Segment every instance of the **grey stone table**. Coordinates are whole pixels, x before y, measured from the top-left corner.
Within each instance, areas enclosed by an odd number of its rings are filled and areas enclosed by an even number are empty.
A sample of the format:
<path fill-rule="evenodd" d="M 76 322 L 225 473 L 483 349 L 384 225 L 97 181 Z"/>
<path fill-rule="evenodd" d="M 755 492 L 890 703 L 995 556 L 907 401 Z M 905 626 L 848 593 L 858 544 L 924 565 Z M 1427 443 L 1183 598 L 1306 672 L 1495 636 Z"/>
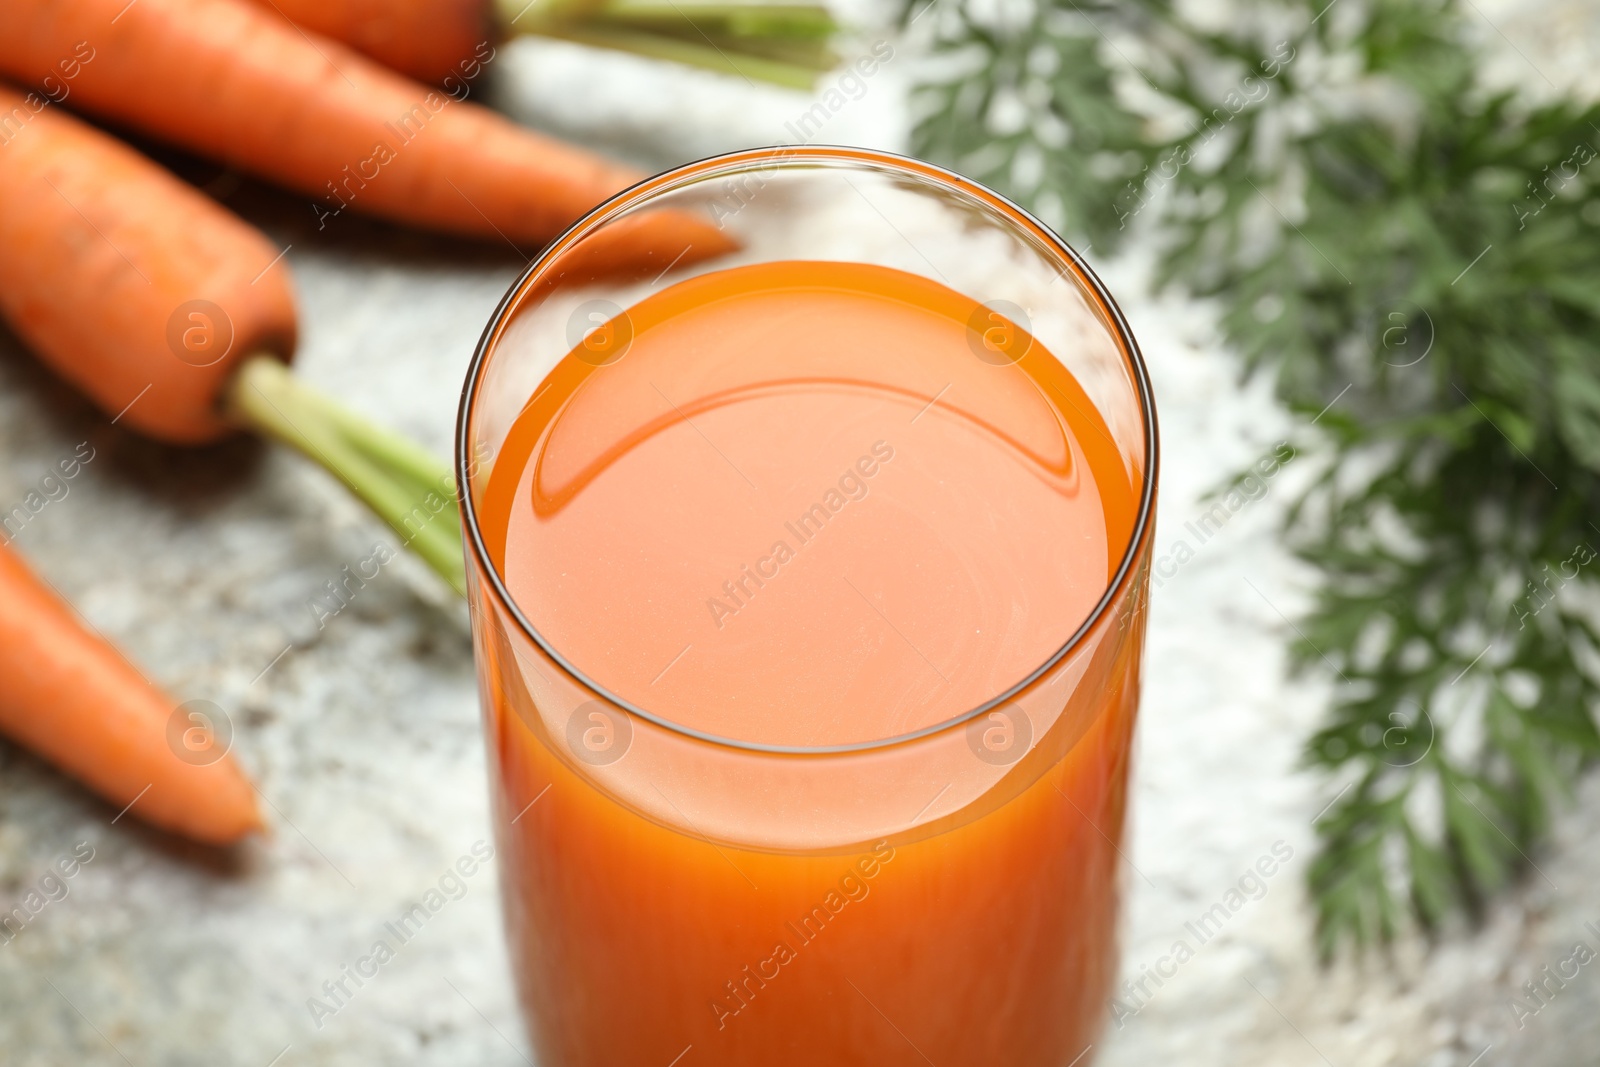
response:
<path fill-rule="evenodd" d="M 489 830 L 474 678 L 463 609 L 418 565 L 399 561 L 321 628 L 308 602 L 385 532 L 319 472 L 279 449 L 245 440 L 198 452 L 159 448 L 120 431 L 33 364 L 10 337 L 0 335 L 0 506 L 22 498 L 55 461 L 88 441 L 96 458 L 16 539 L 28 559 L 179 699 L 209 698 L 231 713 L 237 755 L 259 785 L 274 833 L 225 858 L 143 829 L 27 755 L 0 743 L 0 911 L 45 888 L 55 897 L 12 941 L 0 943 L 0 1061 L 8 1065 L 516 1065 L 531 1058 L 509 989 L 491 862 L 332 1016 L 307 1005 Z M 1599 939 L 1584 924 L 1600 920 L 1600 789 L 1587 788 L 1528 881 L 1494 908 L 1483 930 L 1451 932 L 1435 947 L 1405 942 L 1388 958 L 1315 965 L 1302 882 L 1324 784 L 1296 770 L 1296 755 L 1326 696 L 1316 680 L 1285 680 L 1283 638 L 1313 579 L 1283 554 L 1272 533 L 1284 486 L 1239 513 L 1155 593 L 1129 861 L 1125 975 L 1140 977 L 1275 844 L 1294 857 L 1183 965 L 1106 1033 L 1099 1064 L 1589 1065 L 1600 1042 L 1600 985 L 1589 967 L 1520 1029 L 1508 1006 L 1521 983 Z M 468 354 L 497 299 L 524 263 L 512 250 L 420 238 L 344 216 L 319 233 L 308 204 L 190 162 L 175 163 L 290 249 L 305 327 L 298 368 L 310 381 L 445 453 Z M 500 103 L 518 117 L 656 167 L 721 149 L 784 140 L 806 98 L 558 46 L 521 43 L 499 57 Z M 1288 429 L 1264 382 L 1240 387 L 1207 305 L 1145 296 L 1148 265 L 1134 256 L 1100 264 L 1152 360 L 1167 444 L 1157 554 L 1174 552 L 1203 490 Z M 1517 6 L 1481 5 L 1514 48 L 1502 50 L 1506 78 L 1532 82 L 1525 52 L 1551 80 L 1594 83 L 1595 15 L 1574 2 Z M 821 140 L 898 146 L 904 133 L 903 67 L 892 62 L 849 107 L 832 116 Z M 61 884 L 47 879 L 70 856 L 81 866 Z"/>

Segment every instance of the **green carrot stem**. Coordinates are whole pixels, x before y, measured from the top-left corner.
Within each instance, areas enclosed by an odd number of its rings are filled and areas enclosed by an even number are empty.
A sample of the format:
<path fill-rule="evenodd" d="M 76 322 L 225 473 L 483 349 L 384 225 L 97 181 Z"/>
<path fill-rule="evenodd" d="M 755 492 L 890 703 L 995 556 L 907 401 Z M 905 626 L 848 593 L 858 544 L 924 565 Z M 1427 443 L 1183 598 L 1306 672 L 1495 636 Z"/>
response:
<path fill-rule="evenodd" d="M 611 0 L 593 14 L 600 17 L 623 22 L 660 24 L 687 23 L 720 26 L 727 32 L 742 36 L 807 37 L 830 37 L 839 28 L 825 6 L 810 4 L 722 3 L 679 3 L 668 0 Z"/>
<path fill-rule="evenodd" d="M 608 18 L 598 18 L 577 28 L 582 32 L 609 37 L 636 36 L 647 39 L 642 43 L 665 41 L 693 47 L 706 55 L 708 61 L 718 63 L 718 68 L 763 61 L 787 65 L 793 70 L 776 72 L 776 77 L 786 77 L 796 82 L 804 77 L 807 87 L 814 82 L 817 74 L 835 67 L 838 58 L 827 39 L 801 36 L 741 36 L 715 27 L 675 26 L 648 27 L 614 21 Z M 688 60 L 669 55 L 675 61 L 684 63 Z"/>
<path fill-rule="evenodd" d="M 348 411 L 294 377 L 278 359 L 258 355 L 244 362 L 232 380 L 226 399 L 231 412 L 241 422 L 293 448 L 334 475 L 393 529 L 405 544 L 463 596 L 466 588 L 458 512 L 450 468 L 411 442 Z"/>
<path fill-rule="evenodd" d="M 827 44 L 839 27 L 824 5 L 801 3 L 763 3 L 758 0 L 683 1 L 675 0 L 495 0 L 503 27 L 510 33 L 535 34 L 677 62 L 807 90 L 838 60 Z"/>
<path fill-rule="evenodd" d="M 698 44 L 669 36 L 632 33 L 607 29 L 591 29 L 561 25 L 540 28 L 539 35 L 665 60 L 759 80 L 789 88 L 810 89 L 816 81 L 817 72 L 813 69 L 795 64 L 751 55 L 737 55 L 708 43 Z"/>
<path fill-rule="evenodd" d="M 352 445 L 360 450 L 368 459 L 382 467 L 394 477 L 408 482 L 421 493 L 434 492 L 454 499 L 455 482 L 452 470 L 429 451 L 407 438 L 358 415 L 331 398 L 304 385 L 283 371 L 283 376 L 295 384 L 298 399 L 337 430 Z"/>

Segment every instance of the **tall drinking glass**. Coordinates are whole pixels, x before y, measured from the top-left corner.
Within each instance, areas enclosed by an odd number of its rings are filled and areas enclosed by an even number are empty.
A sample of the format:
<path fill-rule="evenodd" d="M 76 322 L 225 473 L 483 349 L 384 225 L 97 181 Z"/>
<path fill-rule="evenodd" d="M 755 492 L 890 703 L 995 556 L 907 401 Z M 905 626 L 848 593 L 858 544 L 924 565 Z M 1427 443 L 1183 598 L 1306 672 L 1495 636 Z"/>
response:
<path fill-rule="evenodd" d="M 518 991 L 542 1067 L 1068 1066 L 1096 1041 L 1116 965 L 1119 859 L 1140 671 L 1156 477 L 1156 422 L 1145 367 L 1119 309 L 1081 258 L 1036 220 L 988 189 L 921 162 L 859 149 L 754 150 L 698 162 L 647 181 L 599 208 L 553 245 L 510 290 L 482 338 L 464 388 L 458 443 L 471 598 L 507 930 Z"/>

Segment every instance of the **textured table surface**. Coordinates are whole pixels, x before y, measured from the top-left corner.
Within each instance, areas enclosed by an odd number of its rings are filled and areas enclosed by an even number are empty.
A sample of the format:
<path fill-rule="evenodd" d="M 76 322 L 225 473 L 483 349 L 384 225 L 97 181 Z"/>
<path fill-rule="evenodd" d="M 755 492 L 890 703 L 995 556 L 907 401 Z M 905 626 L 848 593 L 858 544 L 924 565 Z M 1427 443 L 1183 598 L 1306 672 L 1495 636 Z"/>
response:
<path fill-rule="evenodd" d="M 281 450 L 245 440 L 201 453 L 161 449 L 121 432 L 34 365 L 11 337 L 0 334 L 0 505 L 22 499 L 51 465 L 88 441 L 95 458 L 16 538 L 29 561 L 180 699 L 211 699 L 231 713 L 237 754 L 261 788 L 275 832 L 227 861 L 142 829 L 28 756 L 0 743 L 0 911 L 19 903 L 65 857 L 93 855 L 0 954 L 0 1060 L 9 1065 L 521 1064 L 530 1058 L 509 989 L 491 864 L 335 1016 L 314 1021 L 305 1004 L 459 857 L 489 835 L 482 746 L 465 612 L 409 560 L 389 568 L 320 629 L 308 601 L 347 564 L 365 557 L 385 532 L 317 471 Z M 1140 976 L 1276 842 L 1295 857 L 1229 923 L 1101 1042 L 1100 1064 L 1559 1065 L 1593 1063 L 1600 1032 L 1600 983 L 1588 968 L 1520 1030 L 1508 1006 L 1519 985 L 1584 942 L 1599 951 L 1600 903 L 1600 789 L 1588 788 L 1524 886 L 1493 909 L 1485 928 L 1325 970 L 1314 963 L 1302 879 L 1314 844 L 1307 826 L 1328 795 L 1294 760 L 1324 698 L 1318 681 L 1284 679 L 1283 640 L 1311 578 L 1278 548 L 1273 526 L 1284 487 L 1276 486 L 1212 537 L 1155 595 L 1129 857 L 1125 973 Z M 288 247 L 305 325 L 298 369 L 311 381 L 445 453 L 467 358 L 493 306 L 525 261 L 509 248 L 461 246 L 341 218 L 319 233 L 306 203 L 191 164 L 185 170 Z M 656 168 L 726 148 L 791 139 L 783 127 L 810 105 L 803 97 L 548 44 L 502 49 L 498 99 L 517 116 Z M 1131 257 L 1098 264 L 1145 345 L 1161 402 L 1165 453 L 1157 555 L 1173 551 L 1204 490 L 1288 429 L 1265 384 L 1240 387 L 1207 305 L 1145 295 L 1145 266 Z M 1593 84 L 1597 15 L 1583 4 L 1483 5 L 1486 36 L 1509 43 L 1496 67 L 1509 81 Z M 899 147 L 903 136 L 902 68 L 891 66 L 831 121 L 822 139 Z"/>

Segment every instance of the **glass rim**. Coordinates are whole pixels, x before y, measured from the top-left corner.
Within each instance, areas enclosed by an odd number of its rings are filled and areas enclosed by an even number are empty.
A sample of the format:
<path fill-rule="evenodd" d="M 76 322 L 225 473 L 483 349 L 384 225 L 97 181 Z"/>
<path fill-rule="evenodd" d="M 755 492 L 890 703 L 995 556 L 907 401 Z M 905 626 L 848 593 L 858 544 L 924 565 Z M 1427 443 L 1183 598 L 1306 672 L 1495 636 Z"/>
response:
<path fill-rule="evenodd" d="M 1122 311 L 1104 284 L 1075 249 L 1030 212 L 986 186 L 940 166 L 893 152 L 836 145 L 805 145 L 746 149 L 705 157 L 650 176 L 607 199 L 575 222 L 533 259 L 499 301 L 474 350 L 462 390 L 456 427 L 455 473 L 465 539 L 494 596 L 523 632 L 566 674 L 603 701 L 670 732 L 718 747 L 776 755 L 823 756 L 887 749 L 967 725 L 1025 691 L 1075 650 L 1103 617 L 1132 575 L 1134 562 L 1152 527 L 1159 458 L 1159 440 L 1153 391 L 1144 357 Z M 737 170 L 764 163 L 772 167 L 805 163 L 858 162 L 938 181 L 955 190 L 999 209 L 1011 222 L 1031 231 L 1059 256 L 1098 302 L 1129 365 L 1142 419 L 1145 466 L 1137 516 L 1119 565 L 1093 608 L 1065 642 L 1017 683 L 972 709 L 932 725 L 887 738 L 825 746 L 780 745 L 726 737 L 679 724 L 623 698 L 582 671 L 537 630 L 515 601 L 485 545 L 473 496 L 470 425 L 485 370 L 512 308 L 553 262 L 582 239 L 633 208 L 722 170 Z"/>

